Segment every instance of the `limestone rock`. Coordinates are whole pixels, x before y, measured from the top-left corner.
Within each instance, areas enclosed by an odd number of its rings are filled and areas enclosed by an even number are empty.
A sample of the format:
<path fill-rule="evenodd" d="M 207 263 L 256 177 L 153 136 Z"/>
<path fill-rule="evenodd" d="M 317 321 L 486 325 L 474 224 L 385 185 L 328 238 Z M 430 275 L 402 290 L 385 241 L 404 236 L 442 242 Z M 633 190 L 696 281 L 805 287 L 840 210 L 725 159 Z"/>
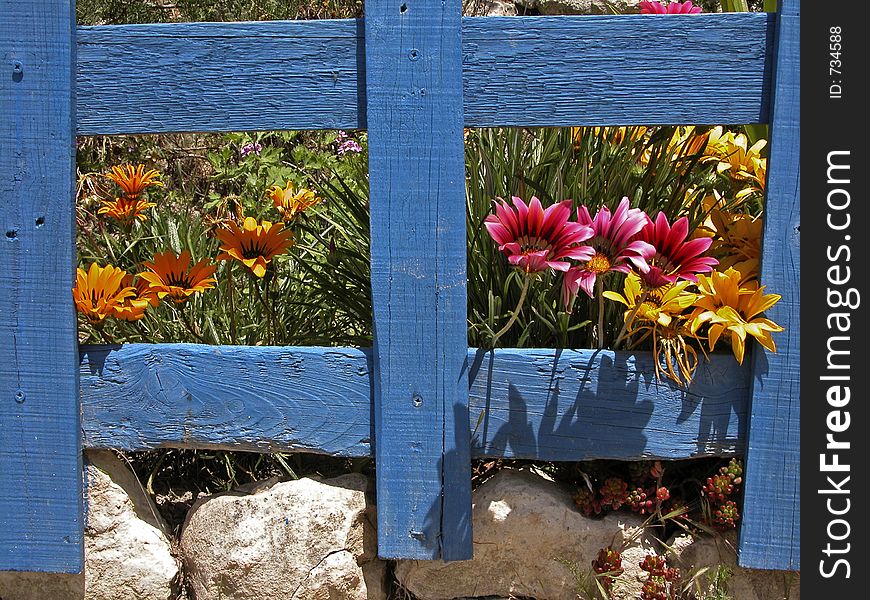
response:
<path fill-rule="evenodd" d="M 4 600 L 115 600 L 130 598 L 141 600 L 172 600 L 176 595 L 178 568 L 165 533 L 165 525 L 160 518 L 154 505 L 144 493 L 135 476 L 124 463 L 109 451 L 88 451 L 86 455 L 88 506 L 85 534 L 85 569 L 83 575 L 60 575 L 36 573 L 0 573 L 0 597 Z"/>
<path fill-rule="evenodd" d="M 536 9 L 540 14 L 551 15 L 590 15 L 608 15 L 616 13 L 622 14 L 639 13 L 639 8 L 637 0 L 517 0 L 515 4 L 531 9 Z"/>
<path fill-rule="evenodd" d="M 737 536 L 733 531 L 725 533 L 721 538 L 710 536 L 695 538 L 685 535 L 676 536 L 669 544 L 671 551 L 668 561 L 682 570 L 684 577 L 706 567 L 714 568 L 718 565 L 723 565 L 731 569 L 732 575 L 727 581 L 728 592 L 734 598 L 741 600 L 800 600 L 800 577 L 798 572 L 746 569 L 737 566 L 736 554 Z"/>
<path fill-rule="evenodd" d="M 622 555 L 626 574 L 619 583 L 626 598 L 639 593 L 641 584 L 630 566 L 640 562 L 652 542 L 639 528 L 643 520 L 634 514 L 612 513 L 601 519 L 590 519 L 578 512 L 568 491 L 559 485 L 530 472 L 505 469 L 474 491 L 472 512 L 473 524 L 474 556 L 473 560 L 444 563 L 440 561 L 399 561 L 395 570 L 398 581 L 420 600 L 450 600 L 464 598 L 524 596 L 542 600 L 561 600 L 575 598 L 578 583 L 575 574 L 582 576 L 591 572 L 591 563 L 601 548 L 628 544 Z"/>
<path fill-rule="evenodd" d="M 463 14 L 466 16 L 517 16 L 516 4 L 512 1 L 508 0 L 464 0 L 463 5 Z"/>
<path fill-rule="evenodd" d="M 182 531 L 181 542 L 189 580 L 196 600 L 384 600 L 385 563 L 377 559 L 376 532 L 371 522 L 375 515 L 367 507 L 365 495 L 369 482 L 363 475 L 351 474 L 328 480 L 305 478 L 296 481 L 278 482 L 271 480 L 256 487 L 208 498 L 193 505 Z"/>

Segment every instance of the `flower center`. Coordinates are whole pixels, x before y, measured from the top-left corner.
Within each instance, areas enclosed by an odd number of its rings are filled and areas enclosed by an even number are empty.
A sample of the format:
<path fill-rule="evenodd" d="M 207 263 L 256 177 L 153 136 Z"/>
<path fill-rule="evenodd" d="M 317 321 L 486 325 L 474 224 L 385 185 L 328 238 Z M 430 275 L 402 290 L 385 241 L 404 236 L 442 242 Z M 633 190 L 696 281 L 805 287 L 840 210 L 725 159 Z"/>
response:
<path fill-rule="evenodd" d="M 552 248 L 550 242 L 546 239 L 537 237 L 523 236 L 516 241 L 520 246 L 523 253 L 524 254 Z"/>
<path fill-rule="evenodd" d="M 185 288 L 185 289 L 190 287 L 192 282 L 188 276 L 184 275 L 178 275 L 172 274 L 167 280 L 167 285 L 173 287 Z"/>
<path fill-rule="evenodd" d="M 611 267 L 611 263 L 605 254 L 597 253 L 589 259 L 586 265 L 586 269 L 591 272 L 600 274 L 609 271 Z"/>
<path fill-rule="evenodd" d="M 242 256 L 246 259 L 254 259 L 262 256 L 264 257 L 268 254 L 265 248 L 258 244 L 254 243 L 249 248 L 242 247 Z"/>

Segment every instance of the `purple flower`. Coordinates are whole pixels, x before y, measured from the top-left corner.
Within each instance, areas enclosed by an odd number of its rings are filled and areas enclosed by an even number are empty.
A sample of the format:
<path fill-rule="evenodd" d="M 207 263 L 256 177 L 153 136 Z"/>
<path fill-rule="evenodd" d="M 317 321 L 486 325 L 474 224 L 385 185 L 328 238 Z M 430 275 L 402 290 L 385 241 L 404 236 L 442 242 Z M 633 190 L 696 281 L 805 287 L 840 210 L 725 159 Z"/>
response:
<path fill-rule="evenodd" d="M 262 149 L 262 145 L 256 142 L 248 142 L 242 146 L 241 151 L 241 155 L 243 158 L 252 153 L 254 153 L 259 156 Z"/>
<path fill-rule="evenodd" d="M 348 152 L 359 153 L 363 150 L 360 144 L 355 140 L 348 138 L 341 141 L 337 149 L 338 156 L 341 156 Z"/>

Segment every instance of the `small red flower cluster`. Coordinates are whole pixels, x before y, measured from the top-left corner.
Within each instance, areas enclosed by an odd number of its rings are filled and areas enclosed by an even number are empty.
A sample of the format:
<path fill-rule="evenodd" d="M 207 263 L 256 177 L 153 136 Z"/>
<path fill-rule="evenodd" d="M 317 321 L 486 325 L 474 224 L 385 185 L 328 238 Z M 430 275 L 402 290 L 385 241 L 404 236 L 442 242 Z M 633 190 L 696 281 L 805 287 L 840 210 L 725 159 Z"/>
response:
<path fill-rule="evenodd" d="M 631 485 L 624 479 L 617 477 L 608 477 L 597 490 L 591 490 L 587 487 L 581 488 L 574 496 L 574 502 L 578 509 L 587 516 L 596 515 L 606 510 L 615 511 L 624 507 L 640 514 L 651 514 L 662 508 L 663 503 L 671 501 L 670 489 L 660 484 L 664 469 L 660 461 L 656 461 L 651 468 L 644 468 L 633 475 Z"/>
<path fill-rule="evenodd" d="M 647 555 L 639 565 L 642 570 L 648 573 L 647 578 L 643 585 L 640 598 L 644 600 L 675 600 L 678 596 L 681 574 L 679 569 L 667 566 L 664 557 L 653 555 Z"/>
<path fill-rule="evenodd" d="M 623 574 L 622 561 L 621 553 L 610 546 L 600 549 L 596 559 L 592 560 L 592 568 L 599 580 L 601 586 L 610 598 L 616 578 Z"/>
<path fill-rule="evenodd" d="M 721 467 L 718 473 L 708 478 L 701 491 L 702 496 L 706 498 L 709 504 L 713 527 L 720 529 L 733 529 L 740 516 L 736 502 L 732 499 L 736 494 L 742 481 L 743 468 L 741 462 L 737 459 L 732 458 L 728 465 Z"/>

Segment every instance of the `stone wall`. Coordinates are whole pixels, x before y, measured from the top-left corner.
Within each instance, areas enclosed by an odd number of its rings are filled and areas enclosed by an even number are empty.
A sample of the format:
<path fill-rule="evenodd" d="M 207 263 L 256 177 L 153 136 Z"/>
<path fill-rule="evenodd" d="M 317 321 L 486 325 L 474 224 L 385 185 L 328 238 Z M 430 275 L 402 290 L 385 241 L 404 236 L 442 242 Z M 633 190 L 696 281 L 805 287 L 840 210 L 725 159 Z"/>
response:
<path fill-rule="evenodd" d="M 637 599 L 646 574 L 638 566 L 648 553 L 664 555 L 687 575 L 718 565 L 728 566 L 733 573 L 727 584 L 733 600 L 799 600 L 799 574 L 737 568 L 734 535 L 697 538 L 677 535 L 664 545 L 636 514 L 615 512 L 601 518 L 588 518 L 576 510 L 570 491 L 534 471 L 502 469 L 473 492 L 474 559 L 467 561 L 384 561 L 376 558 L 376 513 L 371 494 L 374 483 L 358 473 L 325 480 L 305 478 L 294 481 L 270 480 L 199 500 L 188 513 L 179 541 L 171 539 L 154 506 L 128 467 L 108 451 L 87 454 L 88 502 L 84 575 L 64 576 L 29 573 L 0 573 L 0 600 L 449 600 L 525 598 L 535 600 L 569 600 L 588 597 L 592 561 L 603 546 L 621 548 L 624 572 L 614 586 L 614 600 Z"/>

